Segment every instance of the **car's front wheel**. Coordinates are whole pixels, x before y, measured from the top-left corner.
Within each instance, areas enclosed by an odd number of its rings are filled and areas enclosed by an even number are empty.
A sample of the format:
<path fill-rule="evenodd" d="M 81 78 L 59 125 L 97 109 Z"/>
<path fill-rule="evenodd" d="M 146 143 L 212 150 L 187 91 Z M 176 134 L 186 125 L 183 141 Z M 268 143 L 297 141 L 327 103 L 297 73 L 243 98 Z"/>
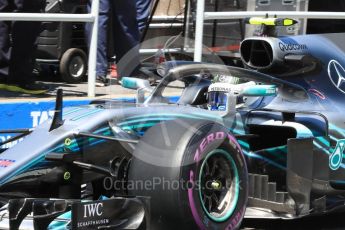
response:
<path fill-rule="evenodd" d="M 131 195 L 151 196 L 152 229 L 238 229 L 243 218 L 246 206 L 248 189 L 247 178 L 247 167 L 239 145 L 233 136 L 221 125 L 210 121 L 178 120 L 163 122 L 149 129 L 145 134 L 136 148 L 129 172 L 128 190 Z"/>

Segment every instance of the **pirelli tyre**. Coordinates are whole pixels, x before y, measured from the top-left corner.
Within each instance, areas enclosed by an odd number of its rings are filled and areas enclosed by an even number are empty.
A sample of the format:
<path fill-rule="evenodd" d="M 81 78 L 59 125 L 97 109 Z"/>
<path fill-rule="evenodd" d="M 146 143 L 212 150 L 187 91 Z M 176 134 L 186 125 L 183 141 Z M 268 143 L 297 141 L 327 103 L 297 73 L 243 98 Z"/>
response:
<path fill-rule="evenodd" d="M 130 195 L 151 196 L 151 209 L 152 229 L 238 229 L 243 218 L 245 212 L 248 195 L 247 167 L 240 147 L 235 139 L 224 126 L 210 121 L 186 119 L 179 119 L 171 121 L 163 122 L 147 130 L 135 149 L 129 171 L 127 188 Z"/>
<path fill-rule="evenodd" d="M 69 48 L 62 56 L 60 62 L 60 67 L 59 67 L 61 78 L 68 83 L 77 83 L 82 81 L 85 76 L 87 69 L 87 57 L 84 51 L 80 49 L 76 48 Z"/>

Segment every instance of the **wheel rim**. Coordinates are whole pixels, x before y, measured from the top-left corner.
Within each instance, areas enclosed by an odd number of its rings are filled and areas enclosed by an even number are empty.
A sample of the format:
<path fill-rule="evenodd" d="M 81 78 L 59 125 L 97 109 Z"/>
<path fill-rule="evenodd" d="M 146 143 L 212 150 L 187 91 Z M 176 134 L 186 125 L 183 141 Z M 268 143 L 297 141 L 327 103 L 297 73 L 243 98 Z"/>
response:
<path fill-rule="evenodd" d="M 209 218 L 217 222 L 222 222 L 227 220 L 232 214 L 237 205 L 239 193 L 239 180 L 237 167 L 233 159 L 228 152 L 220 149 L 216 149 L 208 154 L 201 165 L 199 176 L 200 185 L 199 194 L 200 199 L 203 209 Z"/>
<path fill-rule="evenodd" d="M 70 75 L 76 78 L 81 76 L 83 73 L 85 68 L 83 58 L 79 56 L 74 56 L 76 57 L 73 57 L 70 63 L 69 67 L 69 71 Z"/>

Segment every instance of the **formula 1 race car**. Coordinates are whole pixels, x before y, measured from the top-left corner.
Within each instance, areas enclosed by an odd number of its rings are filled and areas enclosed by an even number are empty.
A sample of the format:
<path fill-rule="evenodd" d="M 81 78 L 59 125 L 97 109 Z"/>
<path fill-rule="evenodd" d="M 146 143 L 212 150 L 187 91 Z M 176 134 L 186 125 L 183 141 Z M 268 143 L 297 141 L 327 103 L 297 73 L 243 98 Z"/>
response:
<path fill-rule="evenodd" d="M 144 79 L 122 78 L 122 86 L 138 90 L 137 102 L 95 101 L 89 105 L 62 109 L 62 94 L 58 94 L 54 118 L 33 130 L 5 130 L 6 133 L 20 133 L 17 138 L 28 134 L 24 140 L 1 154 L 0 165 L 0 194 L 2 209 L 0 224 L 18 228 L 22 222 L 31 222 L 36 229 L 52 229 L 62 222 L 65 228 L 84 229 L 108 228 L 115 229 L 238 229 L 244 216 L 248 218 L 296 218 L 344 210 L 345 190 L 344 156 L 345 140 L 345 129 L 342 100 L 345 92 L 344 45 L 341 35 L 329 34 L 278 38 L 262 37 L 244 39 L 240 48 L 242 60 L 247 69 L 220 65 L 199 63 L 172 68 L 154 89 Z"/>

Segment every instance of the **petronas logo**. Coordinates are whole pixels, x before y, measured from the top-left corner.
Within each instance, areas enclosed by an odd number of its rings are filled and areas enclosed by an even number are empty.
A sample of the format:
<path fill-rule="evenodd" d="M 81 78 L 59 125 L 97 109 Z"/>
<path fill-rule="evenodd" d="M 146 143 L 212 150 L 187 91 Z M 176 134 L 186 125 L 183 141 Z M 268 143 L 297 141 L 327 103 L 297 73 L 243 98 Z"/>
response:
<path fill-rule="evenodd" d="M 337 143 L 336 147 L 333 153 L 331 153 L 329 160 L 329 165 L 332 170 L 337 170 L 341 166 L 343 155 L 345 148 L 345 140 L 339 140 Z"/>

